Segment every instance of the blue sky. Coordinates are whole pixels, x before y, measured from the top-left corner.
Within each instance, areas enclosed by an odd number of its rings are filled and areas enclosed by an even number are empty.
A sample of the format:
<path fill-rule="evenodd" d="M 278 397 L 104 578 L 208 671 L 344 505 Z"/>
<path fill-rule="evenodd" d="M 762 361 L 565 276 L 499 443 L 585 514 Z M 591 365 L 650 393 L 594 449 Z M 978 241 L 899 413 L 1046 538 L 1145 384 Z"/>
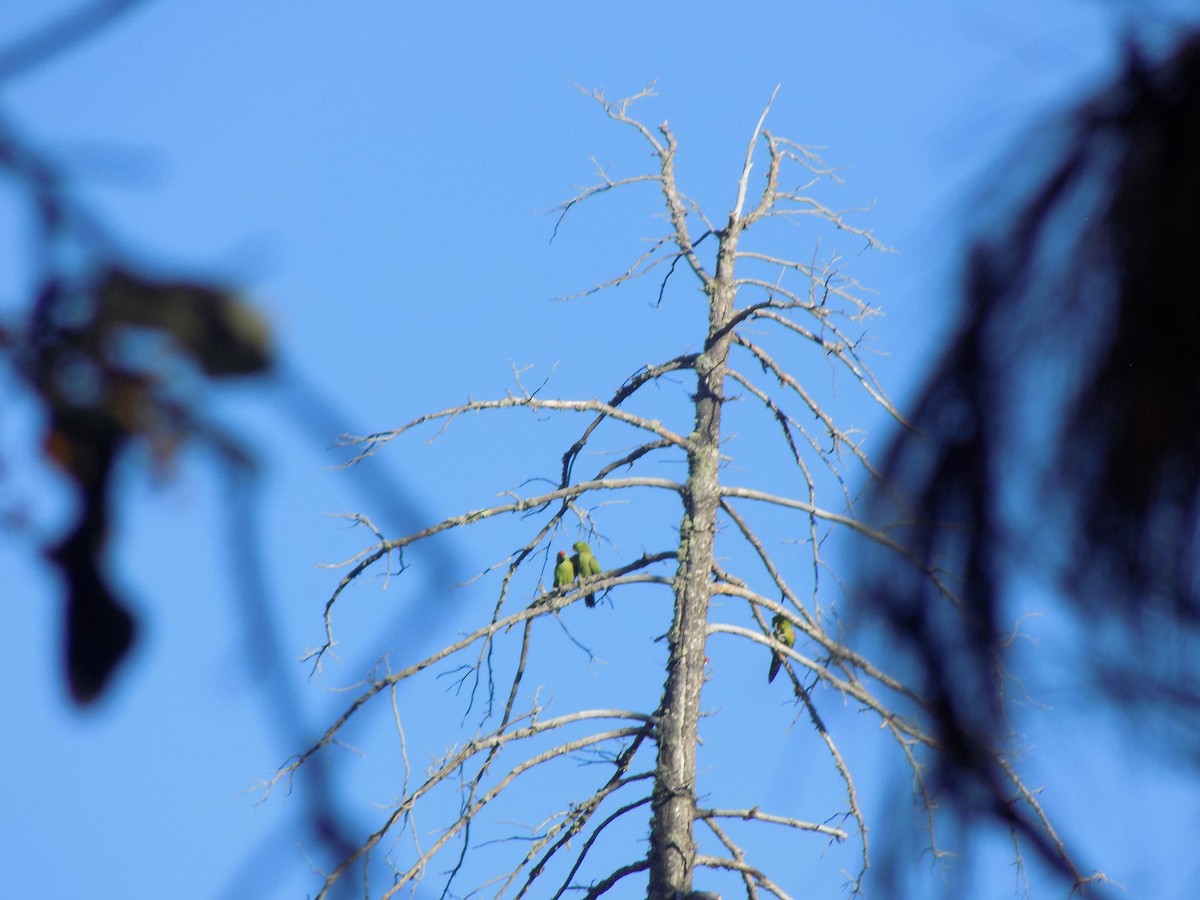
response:
<path fill-rule="evenodd" d="M 2 413 L 3 504 L 27 513 L 33 524 L 4 541 L 8 684 L 0 759 L 0 879 L 13 897 L 299 897 L 316 888 L 294 828 L 302 792 L 258 804 L 252 788 L 299 748 L 280 697 L 293 696 L 310 728 L 326 722 L 347 696 L 329 690 L 358 680 L 383 653 L 398 661 L 466 628 L 488 599 L 463 588 L 433 614 L 421 598 L 447 572 L 463 582 L 515 542 L 496 527 L 389 582 L 360 585 L 339 608 L 340 660 L 317 682 L 297 660 L 321 639 L 321 610 L 339 575 L 316 566 L 355 554 L 368 538 L 325 514 L 364 510 L 389 532 L 489 503 L 494 494 L 554 469 L 567 429 L 497 419 L 461 422 L 431 447 L 422 435 L 391 447 L 361 475 L 331 469 L 329 421 L 314 418 L 294 382 L 315 386 L 352 430 L 387 429 L 425 411 L 510 390 L 514 366 L 533 384 L 548 376 L 554 396 L 603 396 L 639 365 L 692 348 L 684 296 L 656 311 L 650 284 L 565 303 L 553 301 L 619 272 L 660 227 L 652 194 L 606 198 L 571 215 L 552 244 L 553 209 L 592 177 L 591 156 L 620 174 L 645 168 L 645 150 L 572 85 L 626 96 L 656 79 L 657 96 L 640 109 L 651 124 L 667 118 L 681 142 L 679 170 L 686 191 L 718 216 L 729 206 L 744 145 L 767 98 L 781 84 L 768 127 L 822 152 L 846 180 L 835 199 L 897 252 L 864 254 L 847 263 L 887 314 L 872 327 L 875 373 L 899 403 L 911 394 L 952 308 L 956 256 L 980 215 L 981 188 L 1054 110 L 1112 68 L 1122 7 L 1102 3 L 918 4 L 804 2 L 677 7 L 273 2 L 238 5 L 217 16 L 210 5 L 159 0 L 136 9 L 96 39 L 2 89 L 3 106 L 32 142 L 56 159 L 128 249 L 159 265 L 240 282 L 276 325 L 284 367 L 276 383 L 225 389 L 210 406 L 261 454 L 254 532 L 289 692 L 266 688 L 262 636 L 250 632 L 229 552 L 231 500 L 219 469 L 202 451 L 186 453 L 173 480 L 158 484 L 131 465 L 123 475 L 115 572 L 143 616 L 144 637 L 100 708 L 81 713 L 68 706 L 57 668 L 57 588 L 37 562 L 39 541 L 61 530 L 71 511 L 69 493 L 29 453 L 38 429 L 27 402 Z M 1133 896 L 1184 897 L 1196 878 L 1184 840 L 1200 810 L 1194 783 L 1086 707 L 1067 674 L 1034 665 L 1048 708 L 1021 716 L 1032 779 L 1082 850 Z M 782 698 L 761 698 L 763 658 L 748 652 L 717 662 L 711 697 L 726 709 L 753 693 L 736 733 L 773 716 L 760 767 L 714 783 L 733 792 L 799 790 L 812 739 Z M 796 894 L 815 884 L 835 897 L 847 859 L 815 840 L 794 842 Z M 339 792 L 357 822 L 371 824 L 392 791 L 366 763 L 346 766 Z M 624 659 L 612 619 L 598 628 L 609 674 L 654 678 L 653 661 Z M 13 246 L 0 252 L 0 308 L 10 315 L 26 274 Z M 888 422 L 872 405 L 848 398 L 845 409 L 880 452 Z M 388 752 L 390 717 L 381 714 L 352 733 L 368 758 Z M 1003 841 L 977 897 L 1014 895 Z M 1 184 L 0 221 L 19 234 L 20 208 L 10 183 Z M 869 809 L 887 810 L 882 776 L 870 777 Z M 409 733 L 435 753 L 458 735 Z M 580 662 L 564 639 L 546 671 Z M 1038 647 L 1051 654 L 1059 630 L 1049 622 Z M 1033 896 L 1063 896 L 1034 873 Z M 33 23 L 3 25 L 5 41 Z"/>

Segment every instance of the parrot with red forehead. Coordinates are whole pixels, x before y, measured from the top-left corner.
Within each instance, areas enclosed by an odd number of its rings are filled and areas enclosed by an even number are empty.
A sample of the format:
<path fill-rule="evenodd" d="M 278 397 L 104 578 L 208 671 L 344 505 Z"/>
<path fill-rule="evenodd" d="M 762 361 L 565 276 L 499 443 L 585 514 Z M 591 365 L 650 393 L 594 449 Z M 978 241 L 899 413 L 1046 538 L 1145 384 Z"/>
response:
<path fill-rule="evenodd" d="M 561 589 L 574 581 L 576 577 L 575 565 L 571 559 L 567 557 L 566 551 L 560 550 L 557 555 L 557 562 L 554 572 L 554 586 Z"/>

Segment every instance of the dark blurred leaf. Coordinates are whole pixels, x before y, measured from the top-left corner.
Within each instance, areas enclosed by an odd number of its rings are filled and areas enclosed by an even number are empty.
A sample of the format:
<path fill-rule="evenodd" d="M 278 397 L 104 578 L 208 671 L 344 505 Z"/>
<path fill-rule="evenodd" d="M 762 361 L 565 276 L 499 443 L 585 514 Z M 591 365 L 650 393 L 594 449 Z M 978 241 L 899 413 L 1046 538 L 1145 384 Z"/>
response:
<path fill-rule="evenodd" d="M 50 551 L 50 557 L 58 566 L 66 582 L 65 633 L 66 650 L 65 659 L 70 690 L 76 702 L 87 705 L 97 699 L 108 683 L 116 668 L 131 648 L 136 632 L 135 620 L 110 591 L 101 573 L 103 541 L 97 543 L 87 527 L 80 526 L 66 541 Z"/>
<path fill-rule="evenodd" d="M 76 410 L 61 408 L 55 411 L 46 443 L 47 453 L 70 476 L 79 489 L 82 508 L 79 520 L 68 536 L 47 554 L 66 582 L 64 627 L 68 681 L 74 700 L 86 705 L 98 697 L 133 643 L 136 628 L 133 618 L 113 594 L 102 575 L 110 516 L 108 499 L 111 476 L 117 454 L 127 438 L 127 432 L 102 410 Z"/>
<path fill-rule="evenodd" d="M 145 439 L 157 464 L 167 463 L 184 440 L 198 437 L 229 457 L 245 458 L 235 443 L 201 420 L 173 388 L 171 369 L 154 363 L 143 367 L 122 353 L 120 339 L 129 329 L 157 330 L 210 377 L 240 376 L 267 371 L 271 364 L 268 327 L 254 310 L 227 292 L 200 283 L 155 281 L 111 265 L 94 280 L 90 290 L 71 289 L 52 276 L 42 287 L 33 308 L 33 336 L 23 365 L 48 412 L 49 424 L 44 443 L 45 454 L 71 479 L 80 495 L 81 515 L 71 534 L 47 554 L 66 584 L 65 623 L 67 676 L 74 699 L 86 705 L 97 698 L 132 645 L 137 624 L 104 578 L 112 475 L 118 454 L 134 438 Z"/>
<path fill-rule="evenodd" d="M 97 289 L 97 327 L 102 333 L 125 325 L 158 329 L 165 333 L 210 376 L 241 376 L 265 372 L 271 366 L 273 355 L 268 325 L 256 310 L 230 293 L 204 284 L 190 282 L 152 281 L 122 268 L 113 268 L 102 274 Z"/>

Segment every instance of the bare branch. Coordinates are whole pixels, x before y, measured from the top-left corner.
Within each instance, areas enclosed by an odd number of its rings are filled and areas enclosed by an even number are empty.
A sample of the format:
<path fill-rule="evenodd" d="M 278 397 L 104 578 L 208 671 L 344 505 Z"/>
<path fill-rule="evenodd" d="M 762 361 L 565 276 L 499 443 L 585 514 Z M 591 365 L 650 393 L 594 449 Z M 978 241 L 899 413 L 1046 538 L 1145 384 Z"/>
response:
<path fill-rule="evenodd" d="M 364 444 L 368 447 L 343 466 L 353 465 L 375 454 L 383 445 L 410 430 L 426 423 L 446 419 L 443 429 L 454 419 L 467 413 L 523 407 L 535 410 L 597 412 L 642 429 L 647 430 L 681 448 L 687 450 L 690 445 L 688 440 L 668 430 L 658 421 L 631 414 L 597 400 L 548 400 L 530 396 L 508 396 L 501 399 L 481 401 L 474 401 L 423 415 L 395 429 L 364 436 L 344 436 L 339 446 Z"/>
<path fill-rule="evenodd" d="M 677 252 L 664 255 L 654 256 L 664 245 L 675 241 L 674 234 L 663 238 L 656 239 L 651 249 L 639 256 L 625 272 L 585 290 L 557 298 L 561 301 L 565 302 L 596 294 L 600 292 L 646 275 L 652 270 L 665 263 L 670 262 L 671 271 L 682 255 Z"/>
<path fill-rule="evenodd" d="M 687 224 L 687 210 L 695 206 L 679 191 L 674 170 L 674 158 L 677 151 L 677 143 L 667 124 L 663 123 L 658 130 L 662 140 L 647 126 L 630 116 L 628 110 L 633 102 L 654 94 L 649 87 L 637 94 L 618 102 L 608 101 L 600 90 L 583 91 L 601 104 L 608 116 L 635 129 L 650 145 L 660 164 L 660 176 L 643 176 L 641 180 L 658 179 L 667 206 L 674 231 L 673 238 L 681 253 L 702 283 L 708 283 L 710 277 L 696 254 Z"/>
<path fill-rule="evenodd" d="M 780 88 L 777 84 L 757 123 L 748 144 L 741 175 L 738 181 L 738 186 L 736 202 L 730 216 L 730 221 L 735 222 L 741 218 L 749 179 L 753 164 L 753 157 L 763 125 Z M 770 206 L 773 190 L 768 187 L 764 192 L 758 208 L 755 213 L 748 217 L 751 221 L 761 215 L 760 209 L 764 211 Z M 774 179 L 768 177 L 769 186 Z M 746 225 L 750 224 L 749 220 Z"/>
<path fill-rule="evenodd" d="M 599 823 L 593 833 L 587 840 L 575 864 L 568 873 L 563 883 L 554 895 L 555 898 L 560 898 L 571 890 L 571 880 L 577 872 L 579 867 L 582 863 L 585 855 L 591 848 L 607 827 L 632 811 L 644 808 L 651 802 L 651 798 L 647 796 L 623 806 Z M 644 860 L 635 865 L 641 866 Z"/>
<path fill-rule="evenodd" d="M 593 163 L 602 180 L 601 183 L 583 188 L 574 196 L 557 207 L 559 214 L 552 232 L 551 243 L 557 235 L 558 230 L 569 211 L 575 206 L 595 196 L 623 186 L 645 182 L 658 182 L 662 176 L 653 174 L 638 175 L 620 179 L 611 179 L 597 161 L 593 158 Z"/>
<path fill-rule="evenodd" d="M 747 874 L 758 884 L 782 900 L 791 900 L 791 896 L 761 871 L 741 861 L 697 854 L 695 861 L 695 865 L 716 869 L 723 869 Z"/>
<path fill-rule="evenodd" d="M 709 818 L 701 820 L 733 856 L 738 863 L 744 863 L 746 855 L 742 847 L 732 840 L 713 818 Z M 743 872 L 742 877 L 746 892 L 747 900 L 758 900 L 757 884 L 754 877 L 748 872 Z"/>
<path fill-rule="evenodd" d="M 57 57 L 65 50 L 99 32 L 120 16 L 138 5 L 141 0 L 100 0 L 73 9 L 34 32 L 14 42 L 0 52 L 0 83 L 30 71 L 41 64 Z"/>
<path fill-rule="evenodd" d="M 675 138 L 665 122 L 659 128 L 666 141 L 666 148 L 659 152 L 662 174 L 661 187 L 675 232 L 675 239 L 680 251 L 687 260 L 693 271 L 703 285 L 709 285 L 713 279 L 699 260 L 687 224 L 687 213 L 690 203 L 678 189 L 673 164 L 678 147 Z"/>
<path fill-rule="evenodd" d="M 602 90 L 588 90 L 576 84 L 576 89 L 595 100 L 602 106 L 609 117 L 636 129 L 651 145 L 657 153 L 662 154 L 663 148 L 658 142 L 653 132 L 637 120 L 630 117 L 628 113 L 629 109 L 635 102 L 647 98 L 657 96 L 653 89 L 655 81 L 651 83 L 635 94 L 618 101 L 609 101 L 603 94 Z"/>
<path fill-rule="evenodd" d="M 835 674 L 827 667 L 776 640 L 770 636 L 739 626 L 716 622 L 708 625 L 708 634 L 724 633 L 742 636 L 767 647 L 774 653 L 787 656 L 807 669 L 838 691 L 853 698 L 872 710 L 885 722 L 894 723 L 900 732 L 930 747 L 937 747 L 936 741 L 915 723 L 885 706 L 859 683 L 844 679 Z M 788 611 L 778 608 L 785 616 Z"/>
<path fill-rule="evenodd" d="M 620 867 L 612 872 L 606 877 L 592 884 L 584 896 L 585 900 L 593 900 L 604 895 L 626 877 L 649 869 L 650 865 L 649 860 L 643 859 Z"/>
<path fill-rule="evenodd" d="M 769 310 L 764 309 L 755 312 L 754 317 L 774 321 L 810 340 L 820 344 L 829 353 L 833 355 L 846 366 L 876 402 L 901 424 L 908 425 L 903 418 L 886 397 L 870 371 L 858 358 L 854 350 L 854 343 L 845 338 L 835 327 L 826 322 L 826 326 L 840 339 L 836 342 L 827 342 L 816 337 L 796 323 Z"/>
<path fill-rule="evenodd" d="M 696 808 L 696 819 L 732 818 L 746 820 L 753 820 L 776 824 L 799 830 L 812 831 L 827 835 L 841 841 L 848 840 L 848 834 L 843 830 L 821 823 L 815 823 L 797 819 L 765 813 L 757 807 L 746 809 L 732 809 L 714 808 L 710 809 Z"/>
<path fill-rule="evenodd" d="M 652 779 L 654 774 L 649 772 L 625 778 L 625 773 L 642 741 L 649 733 L 648 728 L 618 757 L 617 769 L 613 776 L 585 802 L 574 807 L 555 828 L 549 830 L 543 840 L 536 842 L 524 859 L 512 871 L 505 882 L 507 888 L 540 850 L 553 840 L 551 845 L 528 873 L 526 880 L 517 896 L 524 896 L 535 880 L 542 874 L 550 860 L 581 832 L 593 815 L 607 798 L 628 785 Z M 568 883 L 583 862 L 589 850 L 607 825 L 634 809 L 644 806 L 649 800 L 648 795 L 619 809 L 600 823 L 584 844 L 555 897 L 565 892 Z"/>
<path fill-rule="evenodd" d="M 492 801 L 521 775 L 541 764 L 599 743 L 636 735 L 639 729 L 625 728 L 588 736 L 572 741 L 562 743 L 548 750 L 525 759 L 502 777 L 494 787 L 463 811 L 458 820 L 445 831 L 423 856 L 407 872 L 403 873 L 392 887 L 383 896 L 384 900 L 391 897 L 416 876 L 440 849 L 470 823 L 482 808 Z M 518 731 L 531 731 L 532 726 Z"/>
<path fill-rule="evenodd" d="M 874 471 L 864 453 L 839 430 L 828 413 L 815 401 L 793 376 L 788 373 L 761 347 L 738 333 L 733 340 L 740 346 L 748 350 L 760 363 L 765 370 L 769 370 L 779 381 L 794 392 L 802 399 L 812 412 L 826 427 L 830 436 L 836 443 L 849 447 L 865 468 L 874 475 Z M 871 385 L 870 381 L 855 372 L 859 381 L 877 403 L 891 414 L 899 421 L 904 421 L 888 400 Z M 846 354 L 839 347 L 830 351 L 845 363 L 854 371 L 856 364 L 847 361 Z M 764 310 L 761 315 L 768 316 Z"/>
<path fill-rule="evenodd" d="M 661 364 L 645 366 L 627 379 L 616 392 L 607 405 L 612 408 L 619 407 L 642 387 L 671 372 L 690 368 L 695 364 L 696 354 L 685 354 Z M 588 426 L 580 437 L 563 455 L 561 486 L 569 485 L 574 462 L 591 436 L 603 421 L 607 414 L 602 412 Z"/>

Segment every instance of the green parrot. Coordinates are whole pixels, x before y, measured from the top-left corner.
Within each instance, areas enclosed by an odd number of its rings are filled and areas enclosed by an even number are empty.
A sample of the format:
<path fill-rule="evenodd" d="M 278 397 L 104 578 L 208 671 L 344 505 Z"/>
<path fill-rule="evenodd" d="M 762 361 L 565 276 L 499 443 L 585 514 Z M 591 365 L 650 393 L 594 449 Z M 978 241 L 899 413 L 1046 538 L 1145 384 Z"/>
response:
<path fill-rule="evenodd" d="M 557 564 L 554 570 L 554 585 L 556 589 L 562 588 L 568 585 L 574 581 L 576 576 L 576 569 L 573 559 L 568 558 L 565 551 L 560 550 L 557 555 Z"/>
<path fill-rule="evenodd" d="M 577 552 L 570 558 L 581 580 L 601 573 L 601 567 L 587 542 L 579 541 L 574 544 L 573 549 Z M 589 608 L 594 607 L 596 602 L 594 594 L 585 595 L 585 603 Z"/>
<path fill-rule="evenodd" d="M 772 620 L 773 628 L 773 636 L 776 640 L 790 648 L 794 647 L 795 641 L 795 632 L 793 626 L 789 620 L 781 614 L 775 614 Z M 778 652 L 774 652 L 768 675 L 768 683 L 774 680 L 783 662 L 784 656 Z"/>

